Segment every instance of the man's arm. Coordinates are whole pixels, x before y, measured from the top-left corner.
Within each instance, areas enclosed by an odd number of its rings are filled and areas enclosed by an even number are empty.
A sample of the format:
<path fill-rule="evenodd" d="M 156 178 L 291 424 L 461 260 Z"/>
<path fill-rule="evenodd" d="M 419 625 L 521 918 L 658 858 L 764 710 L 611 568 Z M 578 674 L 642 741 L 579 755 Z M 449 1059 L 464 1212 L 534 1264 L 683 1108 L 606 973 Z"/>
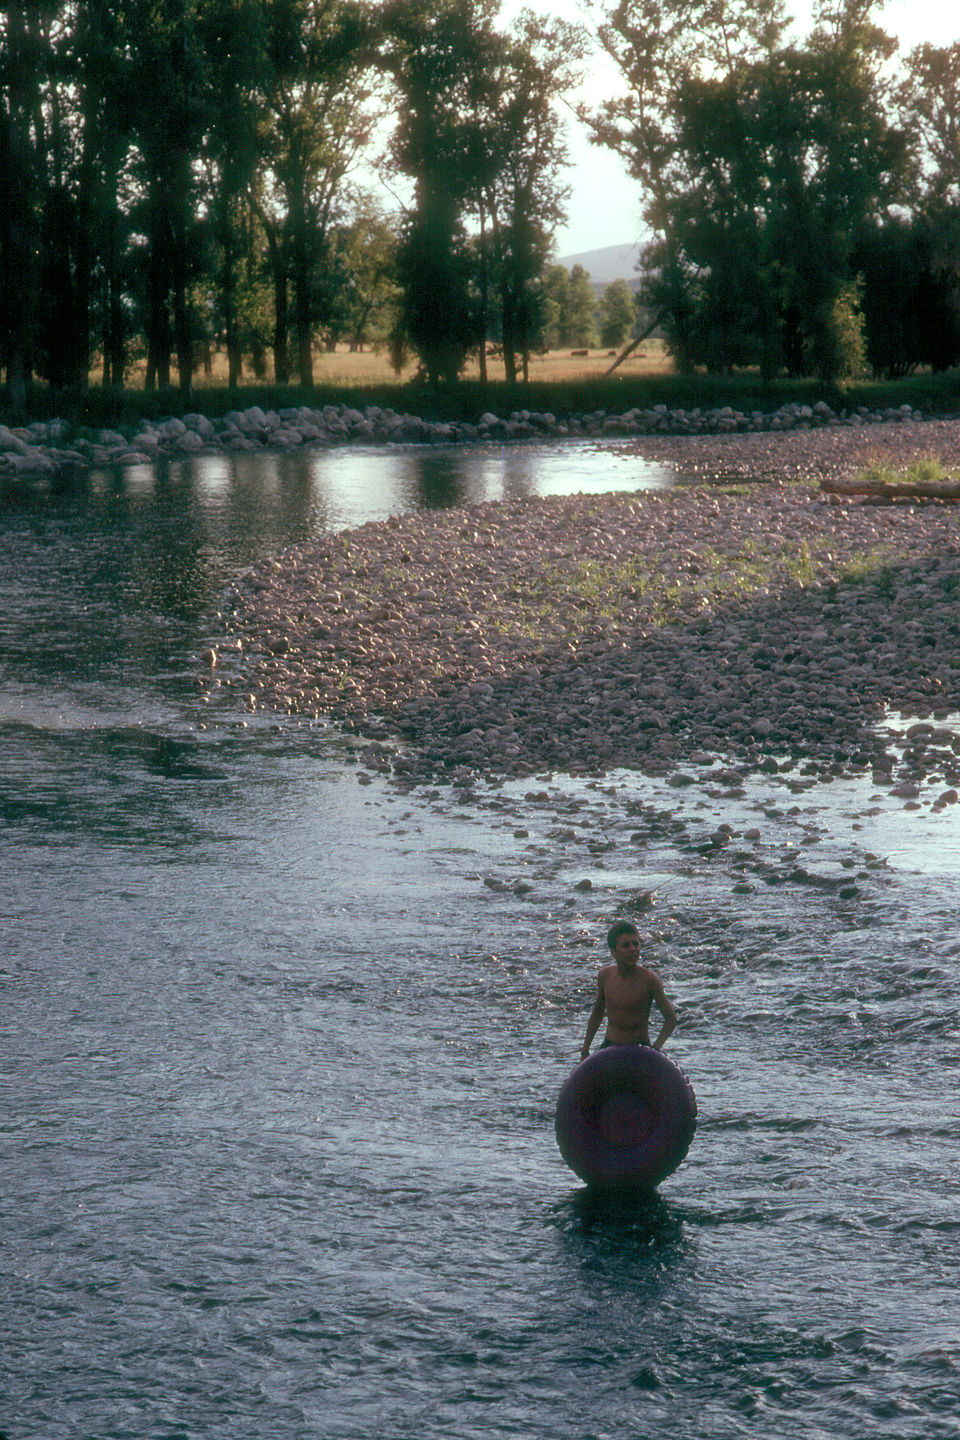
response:
<path fill-rule="evenodd" d="M 676 1028 L 678 1019 L 675 1009 L 667 997 L 660 979 L 651 972 L 651 993 L 654 1000 L 663 1017 L 662 1027 L 653 1047 L 659 1050 Z"/>
<path fill-rule="evenodd" d="M 581 1050 L 581 1059 L 585 1059 L 589 1053 L 591 1043 L 603 1019 L 605 1012 L 605 998 L 603 986 L 603 976 L 602 971 L 598 979 L 597 996 L 588 1020 L 585 1040 Z"/>

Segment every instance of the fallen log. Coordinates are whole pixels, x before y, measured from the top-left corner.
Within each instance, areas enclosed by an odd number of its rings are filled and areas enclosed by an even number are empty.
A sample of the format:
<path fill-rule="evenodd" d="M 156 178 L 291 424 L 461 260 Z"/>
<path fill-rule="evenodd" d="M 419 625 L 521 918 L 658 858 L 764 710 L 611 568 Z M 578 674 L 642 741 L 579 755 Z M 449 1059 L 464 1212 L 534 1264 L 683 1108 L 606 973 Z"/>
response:
<path fill-rule="evenodd" d="M 650 336 L 661 323 L 665 316 L 666 311 L 661 311 L 640 334 L 630 340 L 616 357 L 613 362 L 604 373 L 604 379 L 612 374 L 618 367 L 644 340 Z"/>
<path fill-rule="evenodd" d="M 889 481 L 857 477 L 843 478 L 827 477 L 821 480 L 821 490 L 827 493 L 849 496 L 862 495 L 875 497 L 890 501 L 901 499 L 927 499 L 960 500 L 960 478 L 925 481 L 917 480 Z"/>

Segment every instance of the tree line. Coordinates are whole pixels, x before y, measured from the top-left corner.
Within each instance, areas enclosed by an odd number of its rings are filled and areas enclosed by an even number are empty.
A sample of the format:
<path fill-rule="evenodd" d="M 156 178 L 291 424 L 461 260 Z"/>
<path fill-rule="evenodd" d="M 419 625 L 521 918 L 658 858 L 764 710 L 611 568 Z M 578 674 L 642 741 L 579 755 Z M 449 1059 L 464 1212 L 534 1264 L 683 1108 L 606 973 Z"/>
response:
<path fill-rule="evenodd" d="M 175 362 L 181 387 L 189 387 L 200 335 L 212 329 L 225 340 L 231 385 L 271 350 L 276 381 L 311 384 L 314 340 L 363 337 L 387 312 L 397 362 L 412 348 L 431 380 L 453 379 L 484 336 L 495 333 L 514 376 L 535 325 L 535 291 L 567 194 L 560 177 L 566 153 L 558 102 L 575 82 L 585 43 L 578 29 L 523 14 L 508 28 L 499 24 L 496 0 L 384 0 L 125 0 L 39 0 L 6 6 L 1 21 L 0 235 L 2 364 L 12 393 L 37 376 L 57 386 L 83 386 L 93 350 L 101 355 L 105 383 L 121 383 L 134 345 L 143 347 L 148 388 L 168 385 Z M 362 164 L 373 159 L 401 200 L 399 216 L 388 216 L 356 180 Z"/>
<path fill-rule="evenodd" d="M 791 40 L 781 0 L 625 0 L 599 15 L 593 31 L 524 12 L 507 25 L 493 0 L 90 0 L 36 0 L 0 11 L 0 361 L 14 405 L 33 379 L 82 389 L 96 353 L 107 385 L 121 385 L 135 353 L 145 360 L 147 388 L 168 387 L 174 369 L 185 392 L 209 337 L 223 341 L 231 386 L 272 359 L 276 382 L 313 383 L 314 345 L 386 337 L 398 367 L 411 352 L 431 382 L 454 380 L 474 352 L 484 379 L 488 341 L 501 347 L 508 380 L 525 373 L 530 349 L 550 343 L 621 343 L 626 285 L 609 298 L 605 337 L 576 324 L 586 278 L 551 264 L 552 238 L 568 204 L 563 106 L 582 80 L 591 42 L 601 44 L 624 78 L 619 94 L 579 109 L 595 141 L 619 151 L 642 190 L 652 240 L 643 255 L 642 304 L 661 326 L 680 365 L 836 377 L 867 364 L 888 375 L 960 360 L 960 47 L 921 46 L 899 64 L 868 0 L 823 0 L 804 41 Z M 371 166 L 398 201 L 391 212 L 361 180 Z"/>
<path fill-rule="evenodd" d="M 599 40 L 627 81 L 622 94 L 583 114 L 596 139 L 621 153 L 643 190 L 654 240 L 645 253 L 644 300 L 660 316 L 680 365 L 722 372 L 738 366 L 756 366 L 763 375 L 813 375 L 831 381 L 870 365 L 876 373 L 898 376 L 924 364 L 942 370 L 960 361 L 960 43 L 944 49 L 922 44 L 897 65 L 895 42 L 874 22 L 875 0 L 818 0 L 811 32 L 802 43 L 791 39 L 782 0 L 621 0 L 599 25 Z"/>

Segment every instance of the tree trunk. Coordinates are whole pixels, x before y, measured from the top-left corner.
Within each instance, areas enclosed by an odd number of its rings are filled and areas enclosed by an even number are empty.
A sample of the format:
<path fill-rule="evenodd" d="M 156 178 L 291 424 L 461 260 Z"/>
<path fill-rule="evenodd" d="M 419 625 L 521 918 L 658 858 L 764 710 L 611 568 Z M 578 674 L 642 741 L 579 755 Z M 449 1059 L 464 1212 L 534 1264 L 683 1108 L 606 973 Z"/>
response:
<path fill-rule="evenodd" d="M 123 385 L 125 374 L 126 318 L 123 303 L 123 286 L 120 274 L 120 254 L 119 219 L 115 180 L 111 171 L 108 187 L 100 193 L 100 254 L 102 270 L 101 295 L 101 345 L 103 356 L 103 386 Z"/>
<path fill-rule="evenodd" d="M 481 196 L 479 207 L 479 222 L 480 226 L 479 243 L 480 266 L 479 273 L 479 345 L 478 352 L 479 376 L 482 386 L 488 383 L 487 357 L 487 337 L 489 302 L 488 251 L 486 232 L 486 207 Z"/>
<path fill-rule="evenodd" d="M 313 386 L 312 317 L 309 252 L 306 217 L 299 195 L 294 191 L 290 206 L 292 233 L 291 255 L 294 314 L 294 329 L 297 358 L 297 371 L 300 385 L 309 389 Z"/>
<path fill-rule="evenodd" d="M 183 274 L 179 274 L 176 278 L 173 301 L 175 346 L 177 358 L 179 389 L 181 397 L 188 401 L 192 393 L 193 356 L 186 291 Z"/>
<path fill-rule="evenodd" d="M 222 239 L 224 258 L 221 297 L 224 317 L 226 346 L 228 362 L 228 386 L 232 389 L 237 387 L 242 376 L 242 355 L 237 326 L 235 296 L 236 289 L 233 235 L 225 205 Z"/>
<path fill-rule="evenodd" d="M 148 351 L 145 387 L 149 391 L 168 388 L 170 383 L 171 332 L 168 305 L 169 269 L 168 220 L 164 182 L 161 178 L 155 182 L 150 207 L 150 240 L 148 266 L 148 299 L 147 330 Z"/>
<path fill-rule="evenodd" d="M 274 380 L 279 385 L 289 384 L 288 298 L 285 250 L 277 233 L 277 228 L 256 199 L 252 198 L 251 202 L 262 225 L 267 242 L 270 271 L 274 294 L 274 323 L 272 347 L 274 354 Z"/>
<path fill-rule="evenodd" d="M 151 260 L 149 282 L 148 348 L 146 386 L 147 391 L 168 388 L 170 384 L 171 362 L 171 328 L 166 296 L 165 271 L 161 256 Z"/>
<path fill-rule="evenodd" d="M 33 249 L 30 236 L 30 218 L 32 207 L 28 199 L 32 189 L 29 147 L 11 115 L 5 118 L 4 144 L 0 152 L 2 181 L 0 212 L 0 255 L 3 265 L 2 286 L 2 345 L 10 400 L 15 414 L 23 415 L 26 404 L 26 388 L 30 370 L 29 343 L 33 317 L 30 312 L 31 276 Z"/>
<path fill-rule="evenodd" d="M 30 116 L 34 109 L 35 80 L 31 72 L 24 6 L 16 4 L 7 5 L 7 52 L 8 106 L 0 109 L 3 134 L 0 146 L 0 249 L 3 267 L 0 289 L 2 300 L 2 345 L 10 400 L 15 413 L 25 413 L 27 387 L 32 371 L 32 338 L 36 317 L 36 270 L 34 258 L 37 252 L 35 192 L 37 188 L 36 156 L 30 141 Z"/>
<path fill-rule="evenodd" d="M 275 380 L 277 384 L 285 385 L 289 383 L 289 353 L 287 288 L 285 275 L 274 276 L 275 315 L 273 343 Z"/>
<path fill-rule="evenodd" d="M 81 391 L 88 387 L 91 353 L 91 279 L 93 254 L 92 237 L 92 186 L 89 161 L 85 154 L 76 221 L 74 304 L 74 317 L 76 382 Z"/>
<path fill-rule="evenodd" d="M 861 495 L 887 500 L 928 498 L 942 500 L 960 500 L 960 479 L 954 478 L 932 481 L 890 481 L 850 478 L 828 478 L 821 479 L 821 489 L 826 493 L 848 496 Z"/>
<path fill-rule="evenodd" d="M 172 199 L 170 223 L 172 299 L 173 303 L 174 333 L 180 396 L 188 402 L 192 393 L 193 353 L 188 296 L 188 286 L 190 270 L 187 235 L 187 223 L 189 200 L 189 181 L 185 173 L 177 173 Z M 185 168 L 187 163 L 185 158 L 178 171 Z"/>
<path fill-rule="evenodd" d="M 517 358 L 515 308 L 510 282 L 508 278 L 504 282 L 501 313 L 502 319 L 502 349 L 505 371 L 505 378 L 508 384 L 515 384 L 517 377 Z"/>
<path fill-rule="evenodd" d="M 309 276 L 301 256 L 295 256 L 293 283 L 294 293 L 294 326 L 296 342 L 298 379 L 301 386 L 311 388 L 313 384 L 313 359 Z"/>
<path fill-rule="evenodd" d="M 126 357 L 126 318 L 124 309 L 122 288 L 114 270 L 109 277 L 105 304 L 106 326 L 103 342 L 105 360 L 104 383 L 108 383 L 107 374 L 111 385 L 123 387 L 125 379 Z"/>
<path fill-rule="evenodd" d="M 641 334 L 630 340 L 617 356 L 604 374 L 605 377 L 613 373 L 619 366 L 661 323 L 665 316 L 665 312 L 661 310 Z"/>

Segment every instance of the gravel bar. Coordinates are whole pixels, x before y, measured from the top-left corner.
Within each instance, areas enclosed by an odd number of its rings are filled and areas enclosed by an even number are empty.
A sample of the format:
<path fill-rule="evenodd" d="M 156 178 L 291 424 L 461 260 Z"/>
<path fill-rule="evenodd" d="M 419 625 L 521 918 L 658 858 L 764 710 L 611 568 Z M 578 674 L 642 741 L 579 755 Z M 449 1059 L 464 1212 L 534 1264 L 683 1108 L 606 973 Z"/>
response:
<path fill-rule="evenodd" d="M 327 719 L 360 737 L 363 764 L 412 783 L 528 775 L 548 771 L 600 774 L 623 766 L 663 775 L 724 758 L 732 784 L 751 771 L 797 771 L 821 778 L 865 771 L 910 803 L 931 774 L 944 784 L 938 803 L 951 804 L 960 781 L 960 744 L 947 721 L 960 707 L 960 537 L 957 509 L 940 503 L 841 503 L 808 483 L 768 482 L 721 488 L 704 484 L 655 491 L 526 499 L 388 519 L 298 547 L 241 575 L 223 598 L 222 638 L 203 655 L 202 681 L 211 697 L 224 690 L 249 708 Z M 864 451 L 838 453 L 831 430 L 817 434 L 686 440 L 671 456 L 680 468 L 748 475 L 761 451 L 767 468 L 814 479 L 864 461 Z M 932 427 L 902 424 L 883 437 L 886 457 L 909 459 Z M 946 458 L 960 454 L 960 423 L 949 422 L 924 446 Z M 914 718 L 899 744 L 878 724 L 890 711 Z"/>

